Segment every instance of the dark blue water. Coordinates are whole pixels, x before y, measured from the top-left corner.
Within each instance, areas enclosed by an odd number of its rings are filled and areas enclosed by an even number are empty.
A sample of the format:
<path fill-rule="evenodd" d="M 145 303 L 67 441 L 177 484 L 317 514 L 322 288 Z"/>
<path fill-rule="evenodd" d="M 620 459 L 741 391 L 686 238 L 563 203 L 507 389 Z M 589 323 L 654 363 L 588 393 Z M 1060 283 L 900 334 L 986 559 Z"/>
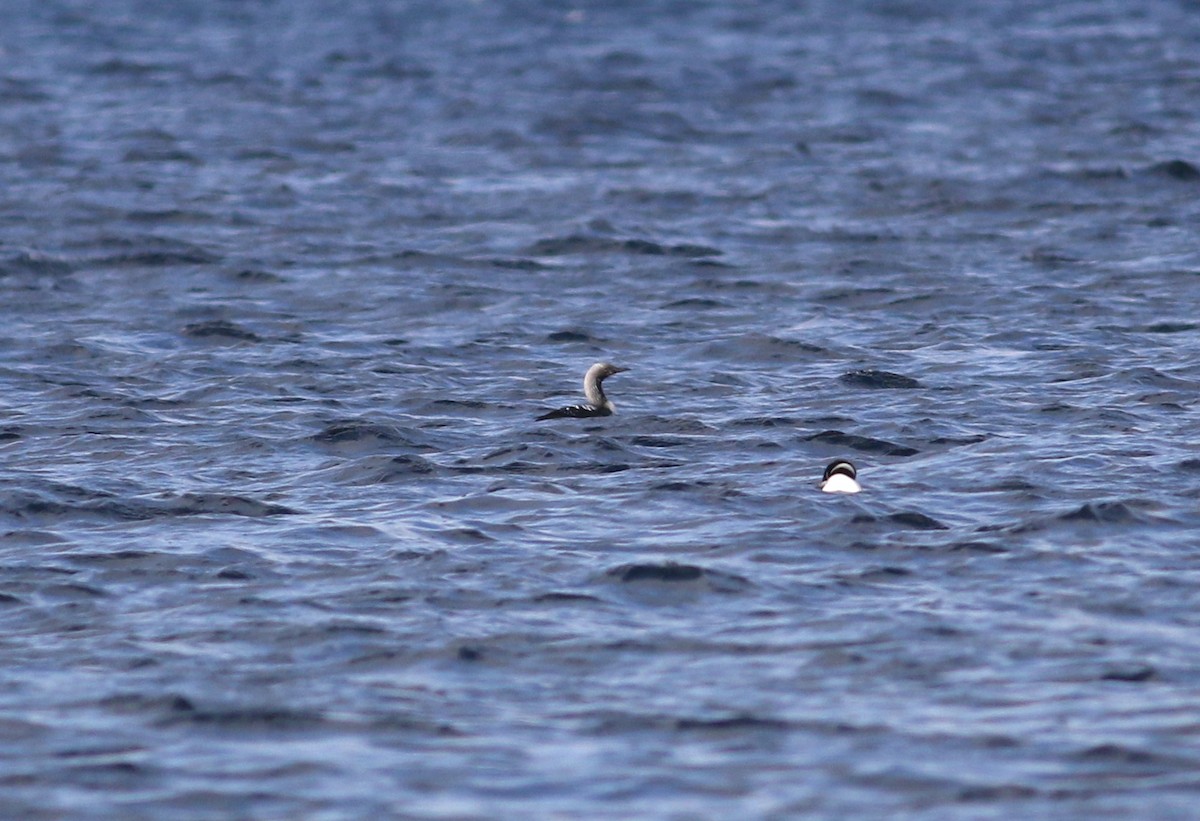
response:
<path fill-rule="evenodd" d="M 30 0 L 6 4 L 0 56 L 0 817 L 28 819 L 691 818 L 1193 818 L 1200 782 L 1200 452 L 1196 419 L 1200 369 L 1200 16 L 1184 1 L 623 3 Z M 631 367 L 606 383 L 619 412 L 602 420 L 532 422 L 543 409 L 580 400 L 582 371 L 599 359 Z M 822 467 L 835 456 L 854 460 L 865 490 L 854 498 L 817 492 Z"/>

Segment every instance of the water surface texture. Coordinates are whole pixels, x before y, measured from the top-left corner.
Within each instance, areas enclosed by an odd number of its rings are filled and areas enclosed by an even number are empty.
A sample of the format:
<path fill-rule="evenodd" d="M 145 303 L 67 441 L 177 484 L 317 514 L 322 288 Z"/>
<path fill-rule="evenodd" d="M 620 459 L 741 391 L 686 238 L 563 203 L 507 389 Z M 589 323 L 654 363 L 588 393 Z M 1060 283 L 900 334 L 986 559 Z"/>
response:
<path fill-rule="evenodd" d="M 323 0 L 13 0 L 0 34 L 0 817 L 30 819 L 932 818 L 1193 818 L 1200 784 L 1200 463 L 1196 421 L 1200 366 L 1200 8 L 1166 0 L 944 2 L 334 2 Z M 532 422 L 545 409 L 581 400 L 582 372 L 600 359 L 631 367 L 606 383 L 619 411 L 608 419 Z M 835 456 L 855 460 L 865 491 L 854 498 L 816 492 L 822 467 Z"/>

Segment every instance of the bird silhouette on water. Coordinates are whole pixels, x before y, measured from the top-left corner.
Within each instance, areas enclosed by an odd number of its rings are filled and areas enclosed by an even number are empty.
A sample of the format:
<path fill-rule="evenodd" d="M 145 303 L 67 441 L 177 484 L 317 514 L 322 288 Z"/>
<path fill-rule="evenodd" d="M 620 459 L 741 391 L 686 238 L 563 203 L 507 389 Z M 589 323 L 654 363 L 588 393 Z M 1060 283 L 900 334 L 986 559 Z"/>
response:
<path fill-rule="evenodd" d="M 538 417 L 536 421 L 563 418 L 592 418 L 612 415 L 615 409 L 614 405 L 604 392 L 602 384 L 607 377 L 624 372 L 630 369 L 603 362 L 599 362 L 592 365 L 585 374 L 583 385 L 587 404 L 575 404 L 552 410 Z"/>

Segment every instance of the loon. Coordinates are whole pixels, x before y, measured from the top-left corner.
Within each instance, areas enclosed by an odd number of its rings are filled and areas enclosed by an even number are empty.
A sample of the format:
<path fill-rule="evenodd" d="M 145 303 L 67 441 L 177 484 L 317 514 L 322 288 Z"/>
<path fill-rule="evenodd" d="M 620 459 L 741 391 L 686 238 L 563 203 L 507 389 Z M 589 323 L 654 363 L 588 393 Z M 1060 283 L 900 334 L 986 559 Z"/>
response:
<path fill-rule="evenodd" d="M 610 416 L 616 407 L 607 397 L 602 388 L 602 381 L 609 376 L 629 370 L 630 369 L 602 362 L 597 362 L 589 368 L 584 378 L 584 391 L 588 404 L 572 405 L 550 411 L 538 417 L 536 421 L 568 417 L 573 418 L 586 418 Z"/>
<path fill-rule="evenodd" d="M 857 471 L 853 464 L 843 458 L 831 462 L 826 468 L 819 488 L 824 492 L 831 493 L 858 493 L 862 489 L 856 479 Z"/>

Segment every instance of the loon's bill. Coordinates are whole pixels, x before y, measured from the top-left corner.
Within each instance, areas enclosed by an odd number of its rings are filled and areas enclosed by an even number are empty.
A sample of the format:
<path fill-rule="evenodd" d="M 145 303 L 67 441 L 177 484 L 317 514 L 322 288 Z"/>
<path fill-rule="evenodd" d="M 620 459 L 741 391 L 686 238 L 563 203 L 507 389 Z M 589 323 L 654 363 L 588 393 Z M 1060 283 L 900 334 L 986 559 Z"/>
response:
<path fill-rule="evenodd" d="M 614 412 L 615 406 L 606 396 L 602 387 L 603 380 L 609 376 L 629 370 L 630 369 L 602 362 L 591 365 L 584 377 L 584 391 L 588 404 L 576 404 L 552 410 L 536 418 L 537 421 L 561 418 L 590 418 L 608 416 Z"/>
<path fill-rule="evenodd" d="M 826 467 L 820 486 L 821 491 L 829 493 L 859 493 L 862 489 L 857 480 L 857 471 L 853 464 L 843 459 L 839 459 L 832 462 Z"/>

